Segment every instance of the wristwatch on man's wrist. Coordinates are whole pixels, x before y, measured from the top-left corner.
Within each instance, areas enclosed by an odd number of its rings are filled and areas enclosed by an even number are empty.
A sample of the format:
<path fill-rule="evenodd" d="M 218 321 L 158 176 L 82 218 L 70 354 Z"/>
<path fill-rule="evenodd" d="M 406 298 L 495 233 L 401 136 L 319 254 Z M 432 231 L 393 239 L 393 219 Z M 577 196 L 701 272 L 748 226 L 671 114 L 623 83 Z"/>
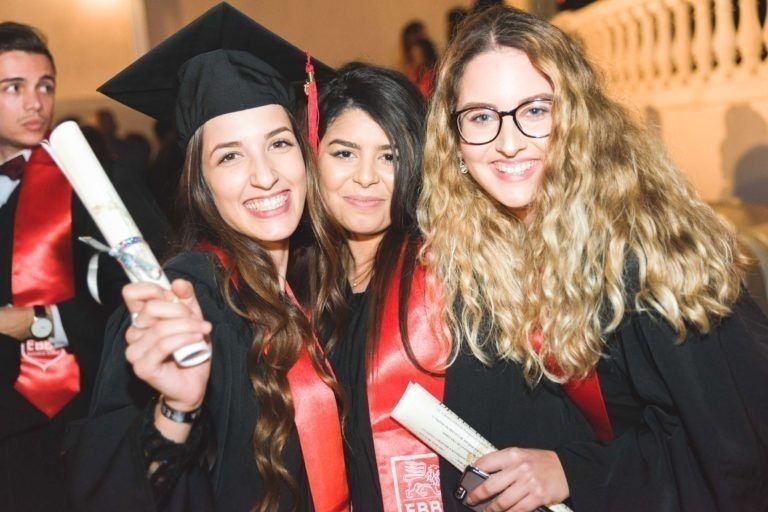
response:
<path fill-rule="evenodd" d="M 41 305 L 33 305 L 34 317 L 30 329 L 32 335 L 35 339 L 42 340 L 50 338 L 53 332 L 53 322 L 48 318 L 45 307 Z"/>

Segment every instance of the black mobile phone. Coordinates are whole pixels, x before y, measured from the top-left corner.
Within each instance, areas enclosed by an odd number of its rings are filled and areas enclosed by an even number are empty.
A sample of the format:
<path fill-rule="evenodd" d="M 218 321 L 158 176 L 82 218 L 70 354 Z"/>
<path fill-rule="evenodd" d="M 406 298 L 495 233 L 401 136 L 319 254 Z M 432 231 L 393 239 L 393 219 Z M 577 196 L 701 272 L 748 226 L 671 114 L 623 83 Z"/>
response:
<path fill-rule="evenodd" d="M 461 477 L 459 484 L 454 492 L 454 497 L 468 508 L 475 511 L 483 512 L 488 504 L 492 501 L 493 497 L 474 506 L 467 505 L 465 501 L 468 495 L 479 485 L 491 475 L 471 465 L 467 466 Z M 552 512 L 551 509 L 545 506 L 540 506 L 533 512 Z"/>
<path fill-rule="evenodd" d="M 461 477 L 459 484 L 454 492 L 454 497 L 471 510 L 482 512 L 485 508 L 492 498 L 484 502 L 472 506 L 466 505 L 466 498 L 476 487 L 489 477 L 489 475 L 483 471 L 471 465 L 467 466 Z"/>

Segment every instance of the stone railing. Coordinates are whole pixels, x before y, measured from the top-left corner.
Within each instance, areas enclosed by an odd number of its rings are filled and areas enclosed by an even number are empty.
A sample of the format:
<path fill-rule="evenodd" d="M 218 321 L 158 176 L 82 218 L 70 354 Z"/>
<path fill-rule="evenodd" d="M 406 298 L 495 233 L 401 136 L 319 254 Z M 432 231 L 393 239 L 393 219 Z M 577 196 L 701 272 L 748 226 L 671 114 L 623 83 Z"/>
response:
<path fill-rule="evenodd" d="M 718 212 L 734 224 L 747 254 L 758 263 L 747 277 L 747 285 L 763 309 L 768 313 L 768 57 L 768 24 L 765 20 L 766 0 L 600 0 L 581 10 L 557 14 L 553 22 L 582 41 L 590 58 L 602 72 L 612 94 L 632 107 L 658 130 L 673 160 L 688 176 L 703 198 L 709 200 Z"/>
<path fill-rule="evenodd" d="M 652 103 L 658 100 L 658 93 L 671 95 L 670 99 L 677 97 L 682 101 L 690 101 L 692 93 L 697 100 L 709 97 L 714 100 L 721 99 L 724 93 L 731 100 L 735 95 L 741 98 L 768 97 L 768 61 L 765 57 L 765 49 L 768 44 L 768 24 L 762 23 L 759 11 L 759 0 L 600 0 L 581 10 L 561 13 L 553 21 L 562 28 L 582 40 L 589 54 L 606 75 L 608 82 L 615 92 L 639 103 Z"/>
<path fill-rule="evenodd" d="M 768 202 L 768 60 L 765 55 L 768 44 L 768 25 L 765 21 L 765 0 L 599 0 L 582 9 L 558 14 L 552 21 L 582 42 L 590 58 L 602 72 L 611 94 L 630 105 L 658 129 L 674 161 L 688 176 L 704 198 L 713 201 L 736 196 L 750 202 Z"/>

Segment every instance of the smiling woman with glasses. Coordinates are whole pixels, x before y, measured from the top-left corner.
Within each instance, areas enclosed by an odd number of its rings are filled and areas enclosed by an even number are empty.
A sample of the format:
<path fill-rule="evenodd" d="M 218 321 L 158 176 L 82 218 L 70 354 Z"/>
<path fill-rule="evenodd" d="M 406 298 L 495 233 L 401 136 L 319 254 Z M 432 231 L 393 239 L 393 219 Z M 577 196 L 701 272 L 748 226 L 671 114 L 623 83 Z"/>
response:
<path fill-rule="evenodd" d="M 576 511 L 766 511 L 768 499 L 768 370 L 768 321 L 743 288 L 744 259 L 729 228 L 696 195 L 656 141 L 621 106 L 606 96 L 579 45 L 546 21 L 512 8 L 490 8 L 468 19 L 442 58 L 428 116 L 424 158 L 424 187 L 417 214 L 425 239 L 422 254 L 432 274 L 442 285 L 445 323 L 456 333 L 459 353 L 470 352 L 494 371 L 500 360 L 514 365 L 533 392 L 552 385 L 561 387 L 590 423 L 593 439 L 562 442 L 551 438 L 501 449 L 480 458 L 473 464 L 491 475 L 468 496 L 471 504 L 489 501 L 486 511 L 529 510 L 566 499 Z M 475 421 L 483 405 L 474 399 L 450 407 L 477 428 L 503 432 L 513 427 L 502 422 Z M 532 415 L 518 414 L 515 426 L 532 425 Z"/>
<path fill-rule="evenodd" d="M 436 510 L 458 512 L 455 507 L 465 508 L 452 496 L 459 474 L 389 415 L 411 382 L 420 384 L 448 407 L 472 401 L 479 416 L 469 418 L 495 446 L 526 445 L 557 446 L 553 439 L 589 439 L 589 428 L 556 385 L 545 385 L 531 393 L 512 362 L 501 362 L 490 372 L 470 353 L 451 354 L 450 345 L 461 332 L 448 333 L 441 321 L 442 303 L 438 283 L 428 281 L 418 256 L 421 239 L 416 223 L 416 204 L 421 188 L 423 125 L 426 107 L 420 94 L 402 74 L 355 62 L 340 69 L 336 77 L 320 89 L 320 141 L 318 159 L 321 179 L 314 183 L 326 217 L 334 221 L 327 240 L 318 240 L 304 248 L 292 247 L 294 258 L 287 278 L 316 321 L 326 356 L 348 399 L 344 423 L 346 465 L 353 509 L 368 512 L 406 512 L 410 510 Z M 325 298 L 311 292 L 321 289 L 321 280 L 331 278 L 345 293 Z M 504 429 L 487 430 L 488 425 L 505 425 Z M 531 418 L 524 423 L 514 421 L 519 417 Z M 320 252 L 320 244 L 331 248 Z"/>
<path fill-rule="evenodd" d="M 472 106 L 453 113 L 455 119 L 459 135 L 464 142 L 471 145 L 483 145 L 492 142 L 500 133 L 504 117 L 510 116 L 521 133 L 530 138 L 543 138 L 549 136 L 552 125 L 552 98 L 536 98 L 522 103 L 512 110 L 508 111 L 500 111 L 488 106 Z"/>

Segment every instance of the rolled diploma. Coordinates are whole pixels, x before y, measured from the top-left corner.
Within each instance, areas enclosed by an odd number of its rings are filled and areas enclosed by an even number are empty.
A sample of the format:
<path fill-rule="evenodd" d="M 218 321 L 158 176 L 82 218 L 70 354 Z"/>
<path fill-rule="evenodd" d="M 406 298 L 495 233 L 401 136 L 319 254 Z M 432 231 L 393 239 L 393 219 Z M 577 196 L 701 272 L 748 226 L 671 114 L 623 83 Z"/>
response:
<path fill-rule="evenodd" d="M 466 466 L 474 464 L 476 460 L 482 456 L 497 450 L 494 446 L 419 384 L 411 382 L 396 406 L 391 413 L 392 417 L 433 450 L 460 471 L 464 471 Z M 548 506 L 554 512 L 566 512 L 571 510 L 566 506 L 559 504 Z"/>
<path fill-rule="evenodd" d="M 123 251 L 146 265 L 142 266 L 133 265 L 127 266 L 124 261 L 119 260 L 131 281 L 152 282 L 166 289 L 170 289 L 170 284 L 161 267 L 148 245 L 144 241 L 139 230 L 87 142 L 80 129 L 74 121 L 68 121 L 59 125 L 50 135 L 49 143 L 44 145 L 67 178 L 104 236 L 111 248 L 125 246 Z M 174 352 L 174 358 L 180 366 L 191 366 L 202 363 L 210 357 L 210 346 L 202 340 L 181 348 Z M 130 240 L 134 242 L 129 245 L 124 243 Z"/>
<path fill-rule="evenodd" d="M 418 438 L 460 471 L 471 465 L 482 456 L 497 450 L 496 448 L 419 384 L 411 382 L 393 411 L 390 415 Z"/>

